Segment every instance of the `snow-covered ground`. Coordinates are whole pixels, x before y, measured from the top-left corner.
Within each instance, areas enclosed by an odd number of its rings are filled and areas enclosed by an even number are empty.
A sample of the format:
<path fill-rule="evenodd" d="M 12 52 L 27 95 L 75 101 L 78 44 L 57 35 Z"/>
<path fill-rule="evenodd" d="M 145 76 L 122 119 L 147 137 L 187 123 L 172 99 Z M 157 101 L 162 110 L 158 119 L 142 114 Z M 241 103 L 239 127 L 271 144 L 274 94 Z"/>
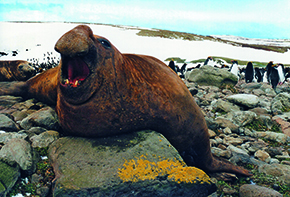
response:
<path fill-rule="evenodd" d="M 254 49 L 248 48 L 244 48 L 218 42 L 208 41 L 190 41 L 178 39 L 169 39 L 157 37 L 147 37 L 135 35 L 139 32 L 138 28 L 123 26 L 125 27 L 117 27 L 105 25 L 101 25 L 89 24 L 95 34 L 106 37 L 108 39 L 123 53 L 130 53 L 151 55 L 156 57 L 163 61 L 170 57 L 179 57 L 188 61 L 204 58 L 205 59 L 209 56 L 218 56 L 241 60 L 266 62 L 273 61 L 276 63 L 290 64 L 290 51 L 284 53 L 280 53 Z M 0 60 L 4 60 L 21 59 L 25 60 L 33 58 L 38 58 L 40 62 L 43 60 L 44 53 L 53 52 L 53 56 L 59 56 L 54 50 L 54 46 L 57 41 L 64 33 L 78 25 L 76 23 L 22 23 L 0 22 L 0 52 L 5 52 L 9 55 L 0 57 Z M 280 40 L 268 40 L 267 43 L 279 43 L 284 43 Z M 252 39 L 243 39 L 243 42 L 252 42 Z M 12 56 L 12 51 L 17 51 L 18 55 Z M 288 47 L 289 41 L 285 41 Z"/>
<path fill-rule="evenodd" d="M 247 44 L 253 44 L 262 45 L 273 46 L 286 47 L 290 47 L 290 40 L 280 39 L 254 39 L 242 37 L 236 36 L 225 35 L 223 36 L 217 36 L 213 35 L 212 37 L 219 38 L 225 40 L 242 43 Z"/>

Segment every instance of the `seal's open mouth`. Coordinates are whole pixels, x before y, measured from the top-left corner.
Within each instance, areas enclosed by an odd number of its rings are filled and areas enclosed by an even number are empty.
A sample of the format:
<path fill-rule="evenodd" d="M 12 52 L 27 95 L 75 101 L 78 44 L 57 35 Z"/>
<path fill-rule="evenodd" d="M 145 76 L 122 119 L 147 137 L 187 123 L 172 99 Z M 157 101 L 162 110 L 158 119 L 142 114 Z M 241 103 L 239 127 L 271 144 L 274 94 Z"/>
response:
<path fill-rule="evenodd" d="M 77 87 L 89 76 L 90 72 L 90 71 L 87 65 L 81 58 L 77 57 L 73 58 L 69 58 L 68 60 L 62 62 L 62 85 L 64 86 Z"/>

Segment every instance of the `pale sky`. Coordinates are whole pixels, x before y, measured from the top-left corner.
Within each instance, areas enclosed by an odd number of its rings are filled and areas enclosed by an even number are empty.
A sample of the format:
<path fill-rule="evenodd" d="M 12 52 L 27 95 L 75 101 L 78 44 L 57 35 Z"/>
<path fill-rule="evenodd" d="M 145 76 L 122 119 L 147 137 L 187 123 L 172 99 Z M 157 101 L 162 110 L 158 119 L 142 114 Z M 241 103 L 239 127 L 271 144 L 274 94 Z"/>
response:
<path fill-rule="evenodd" d="M 1 0 L 0 5 L 0 21 L 55 21 L 101 23 L 106 24 L 125 25 L 163 29 L 192 33 L 203 35 L 231 35 L 255 38 L 290 39 L 290 0 L 186 0 L 87 0 L 84 1 L 80 0 L 49 0 L 45 1 L 33 0 Z"/>

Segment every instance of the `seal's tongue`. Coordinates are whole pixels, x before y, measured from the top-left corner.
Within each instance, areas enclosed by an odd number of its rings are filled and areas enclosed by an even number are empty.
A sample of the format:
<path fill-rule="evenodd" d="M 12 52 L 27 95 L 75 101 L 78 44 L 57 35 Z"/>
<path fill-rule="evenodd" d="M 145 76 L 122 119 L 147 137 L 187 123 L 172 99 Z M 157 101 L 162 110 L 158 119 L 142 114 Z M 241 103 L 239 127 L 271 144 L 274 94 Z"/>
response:
<path fill-rule="evenodd" d="M 68 79 L 65 81 L 65 85 L 69 85 L 68 84 L 74 87 L 77 87 L 80 83 L 81 82 L 85 80 L 89 74 L 89 69 L 85 62 L 83 61 L 79 58 L 73 58 L 69 60 L 67 64 L 67 74 Z"/>

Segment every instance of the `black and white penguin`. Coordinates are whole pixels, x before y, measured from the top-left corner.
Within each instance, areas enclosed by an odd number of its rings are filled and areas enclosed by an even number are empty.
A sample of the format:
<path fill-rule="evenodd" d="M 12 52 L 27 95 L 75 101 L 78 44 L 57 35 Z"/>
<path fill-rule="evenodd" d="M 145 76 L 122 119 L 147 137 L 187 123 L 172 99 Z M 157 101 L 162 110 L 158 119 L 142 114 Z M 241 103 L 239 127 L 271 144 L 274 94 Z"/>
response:
<path fill-rule="evenodd" d="M 206 65 L 214 66 L 214 62 L 212 57 L 210 56 L 209 55 L 205 61 L 203 66 Z"/>
<path fill-rule="evenodd" d="M 231 60 L 232 64 L 229 70 L 230 72 L 234 74 L 239 78 L 239 69 L 237 60 L 232 60 L 232 62 Z"/>
<path fill-rule="evenodd" d="M 269 82 L 272 86 L 273 89 L 276 90 L 276 88 L 279 82 L 279 76 L 278 69 L 278 65 L 272 65 L 270 71 L 269 78 Z M 268 73 L 268 70 L 267 71 Z"/>
<path fill-rule="evenodd" d="M 174 61 L 173 62 L 173 58 L 169 63 L 168 67 L 169 66 L 175 73 L 177 73 Z"/>
<path fill-rule="evenodd" d="M 271 73 L 273 64 L 273 61 L 271 61 L 267 64 L 266 69 L 266 74 L 267 80 L 270 84 L 270 80 L 269 77 Z"/>
<path fill-rule="evenodd" d="M 263 68 L 260 68 L 256 67 L 255 69 L 254 67 L 255 78 L 257 81 L 258 82 L 263 82 L 263 78 L 265 71 Z"/>
<path fill-rule="evenodd" d="M 252 62 L 248 62 L 245 70 L 245 81 L 246 83 L 250 83 L 253 82 L 254 78 L 254 70 Z"/>
<path fill-rule="evenodd" d="M 277 63 L 277 68 L 279 76 L 279 80 L 278 84 L 281 85 L 285 82 L 285 72 L 284 65 L 280 63 L 278 65 Z"/>

